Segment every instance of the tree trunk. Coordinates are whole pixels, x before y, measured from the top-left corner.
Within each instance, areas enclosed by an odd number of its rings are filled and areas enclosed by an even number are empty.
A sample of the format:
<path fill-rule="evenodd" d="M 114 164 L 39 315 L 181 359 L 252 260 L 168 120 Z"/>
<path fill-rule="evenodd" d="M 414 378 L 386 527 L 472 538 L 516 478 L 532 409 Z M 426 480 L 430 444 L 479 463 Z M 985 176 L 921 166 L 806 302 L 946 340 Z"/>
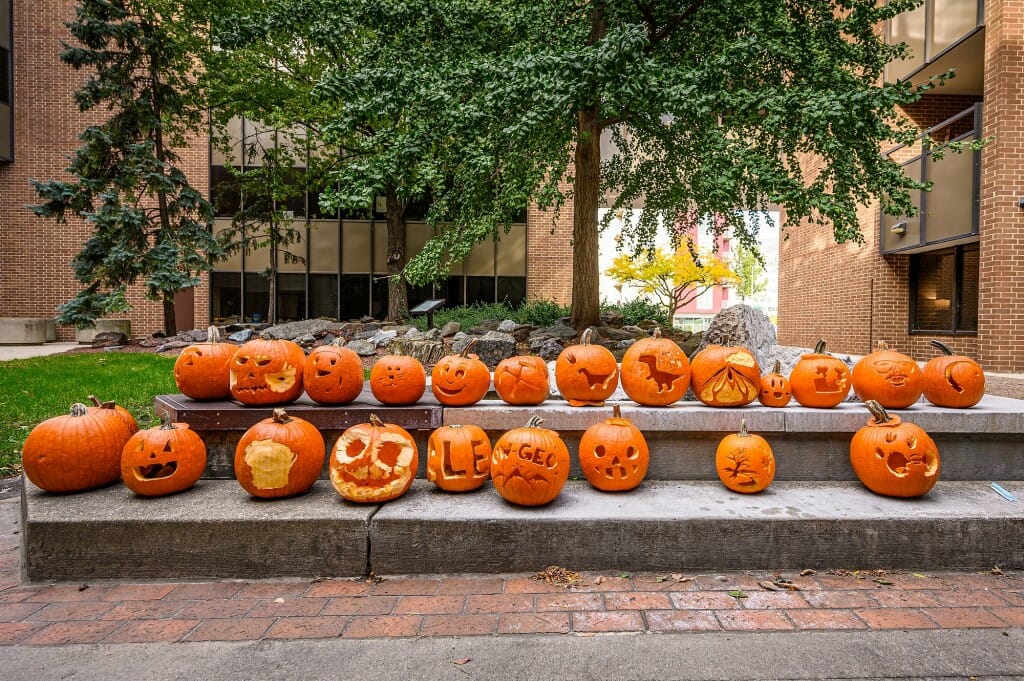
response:
<path fill-rule="evenodd" d="M 270 246 L 270 259 L 268 289 L 268 305 L 266 321 L 273 325 L 277 325 L 277 307 L 276 302 L 278 265 L 277 261 L 279 248 L 275 237 L 279 232 L 276 223 L 272 222 L 270 226 L 271 231 Z"/>
<path fill-rule="evenodd" d="M 408 302 L 406 286 L 402 276 L 406 262 L 406 243 L 407 225 L 405 217 L 407 202 L 398 198 L 395 186 L 389 185 L 386 189 L 387 256 L 388 286 L 388 302 L 387 321 L 400 321 L 408 317 Z"/>
<path fill-rule="evenodd" d="M 162 301 L 164 324 L 164 331 L 167 336 L 173 336 L 177 334 L 176 325 L 175 296 L 175 292 L 171 291 L 162 291 Z"/>
<path fill-rule="evenodd" d="M 575 151 L 575 171 L 573 192 L 574 204 L 573 227 L 573 273 L 571 325 L 579 331 L 598 323 L 600 315 L 598 221 L 597 215 L 600 189 L 600 131 L 595 108 L 588 108 L 579 112 L 579 133 Z"/>

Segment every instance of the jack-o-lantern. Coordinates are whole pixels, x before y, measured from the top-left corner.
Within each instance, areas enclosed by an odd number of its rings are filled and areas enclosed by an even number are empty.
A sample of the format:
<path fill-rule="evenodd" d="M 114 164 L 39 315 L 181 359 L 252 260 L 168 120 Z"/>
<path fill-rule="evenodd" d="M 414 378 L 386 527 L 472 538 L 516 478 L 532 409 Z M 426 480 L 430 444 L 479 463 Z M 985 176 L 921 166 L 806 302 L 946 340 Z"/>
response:
<path fill-rule="evenodd" d="M 80 402 L 72 405 L 70 414 L 50 418 L 40 423 L 31 430 L 22 447 L 21 459 L 24 472 L 31 482 L 43 490 L 61 493 L 83 491 L 112 483 L 120 477 L 120 463 L 122 450 L 130 435 L 126 423 L 114 413 L 112 401 L 99 408 L 88 408 Z"/>
<path fill-rule="evenodd" d="M 789 379 L 793 397 L 803 406 L 818 408 L 832 408 L 844 401 L 848 395 L 851 387 L 850 371 L 845 362 L 825 352 L 825 339 L 818 341 L 812 354 L 803 354 L 794 367 Z"/>
<path fill-rule="evenodd" d="M 121 477 L 127 487 L 140 496 L 154 497 L 172 494 L 192 487 L 200 478 L 207 464 L 207 449 L 201 438 L 184 423 L 172 423 L 168 416 L 164 414 L 162 426 L 140 431 L 132 436 L 124 446 L 121 459 Z"/>
<path fill-rule="evenodd" d="M 434 430 L 429 437 L 426 470 L 427 479 L 435 483 L 440 489 L 450 492 L 463 492 L 475 490 L 481 487 L 489 477 L 490 460 L 492 451 L 490 441 L 483 429 L 475 425 L 447 425 Z"/>
<path fill-rule="evenodd" d="M 350 403 L 358 397 L 363 388 L 364 378 L 361 358 L 354 351 L 336 344 L 327 344 L 313 349 L 305 360 L 303 375 L 303 387 L 308 396 L 319 404 L 332 405 L 341 405 Z"/>
<path fill-rule="evenodd" d="M 724 486 L 733 491 L 744 493 L 757 493 L 768 487 L 775 475 L 775 461 L 773 452 L 767 441 L 763 437 L 747 432 L 746 421 L 742 419 L 739 433 L 726 435 L 720 442 L 716 450 L 715 465 L 718 476 Z"/>
<path fill-rule="evenodd" d="M 500 398 L 508 404 L 517 405 L 536 405 L 545 401 L 550 393 L 549 375 L 546 362 L 540 356 L 514 356 L 500 361 L 494 372 L 494 387 Z"/>
<path fill-rule="evenodd" d="M 621 380 L 623 388 L 632 400 L 642 405 L 651 406 L 665 406 L 680 400 L 686 393 L 690 384 L 690 363 L 688 357 L 674 341 L 661 337 L 661 328 L 655 327 L 652 337 L 639 340 L 628 348 L 622 359 L 621 368 Z"/>
<path fill-rule="evenodd" d="M 323 471 L 325 456 L 325 444 L 322 436 L 317 428 L 303 419 L 289 416 L 283 408 L 273 410 L 273 416 L 257 423 L 247 430 L 236 446 L 234 465 L 236 479 L 245 490 L 254 496 L 262 498 L 276 498 L 292 496 L 308 491 Z"/>
<path fill-rule="evenodd" d="M 423 396 L 426 386 L 426 374 L 422 363 L 414 357 L 402 355 L 386 355 L 377 359 L 370 371 L 370 385 L 372 393 L 377 400 L 386 405 L 403 406 L 414 404 Z"/>
<path fill-rule="evenodd" d="M 691 385 L 696 398 L 708 406 L 721 407 L 735 407 L 749 404 L 757 398 L 761 381 L 760 369 L 756 359 L 747 348 L 739 346 L 721 346 L 712 344 L 707 346 L 694 357 L 691 363 Z"/>
<path fill-rule="evenodd" d="M 475 355 L 469 353 L 473 346 L 477 343 L 477 339 L 472 339 L 459 354 L 446 356 L 436 363 L 431 372 L 431 388 L 434 395 L 441 404 L 448 406 L 466 406 L 474 404 L 483 398 L 490 386 L 491 380 L 490 373 L 486 365 Z"/>
<path fill-rule="evenodd" d="M 173 369 L 175 382 L 179 390 L 186 396 L 196 400 L 221 400 L 230 398 L 230 363 L 237 349 L 233 343 L 221 343 L 218 327 L 209 326 L 207 342 L 190 345 L 183 350 L 176 360 Z"/>
<path fill-rule="evenodd" d="M 786 407 L 791 400 L 792 392 L 789 380 L 781 374 L 781 361 L 776 360 L 771 371 L 762 377 L 760 389 L 758 395 L 758 400 L 762 405 L 770 407 Z"/>
<path fill-rule="evenodd" d="M 337 492 L 346 500 L 359 503 L 380 503 L 390 501 L 403 495 L 411 486 L 419 464 L 418 448 L 412 436 L 398 425 L 386 424 L 375 415 L 370 415 L 370 422 L 353 426 L 344 431 L 335 444 L 329 463 L 330 480 Z"/>
<path fill-rule="evenodd" d="M 620 406 L 615 404 L 611 418 L 590 427 L 582 435 L 579 445 L 579 459 L 582 471 L 592 486 L 603 491 L 623 491 L 633 489 L 641 483 L 646 475 L 650 458 L 648 445 L 640 430 L 628 419 L 622 416 Z"/>
<path fill-rule="evenodd" d="M 96 395 L 87 395 L 92 405 L 88 408 L 90 412 L 101 409 L 108 410 L 113 410 L 114 414 L 124 423 L 128 431 L 129 435 L 133 435 L 140 430 L 136 420 L 129 410 L 117 404 L 113 401 L 101 401 Z"/>
<path fill-rule="evenodd" d="M 927 493 L 938 480 L 941 464 L 939 453 L 935 443 L 922 428 L 887 413 L 884 407 L 876 401 L 870 400 L 865 403 L 873 418 L 855 433 L 850 443 L 850 463 L 856 475 L 866 487 L 877 494 L 896 497 L 916 497 Z"/>
<path fill-rule="evenodd" d="M 570 466 L 570 457 L 567 447 L 556 432 L 541 427 L 542 419 L 532 416 L 525 426 L 507 431 L 495 442 L 491 459 L 491 475 L 495 488 L 503 498 L 512 503 L 525 506 L 540 506 L 548 503 L 557 497 L 568 479 Z"/>
<path fill-rule="evenodd" d="M 923 370 L 923 393 L 925 398 L 937 406 L 952 408 L 969 408 L 978 403 L 985 394 L 985 375 L 980 365 L 972 358 L 962 355 L 955 355 L 949 347 L 935 339 L 930 344 L 943 354 L 928 361 Z"/>
<path fill-rule="evenodd" d="M 618 384 L 618 364 L 611 351 L 600 345 L 591 344 L 593 330 L 589 328 L 582 334 L 580 343 L 564 348 L 555 361 L 555 381 L 560 393 L 571 406 L 603 406 L 604 402 L 615 390 Z"/>
<path fill-rule="evenodd" d="M 303 391 L 303 369 L 305 361 L 305 353 L 299 345 L 289 340 L 255 339 L 244 344 L 236 351 L 231 360 L 229 385 L 232 396 L 242 404 L 263 406 L 289 403 L 300 397 Z"/>
<path fill-rule="evenodd" d="M 909 407 L 921 397 L 923 390 L 923 375 L 920 368 L 912 358 L 906 355 L 889 349 L 885 341 L 879 341 L 877 349 L 857 362 L 852 371 L 852 382 L 854 391 L 862 401 L 875 400 L 888 409 L 896 409 Z"/>

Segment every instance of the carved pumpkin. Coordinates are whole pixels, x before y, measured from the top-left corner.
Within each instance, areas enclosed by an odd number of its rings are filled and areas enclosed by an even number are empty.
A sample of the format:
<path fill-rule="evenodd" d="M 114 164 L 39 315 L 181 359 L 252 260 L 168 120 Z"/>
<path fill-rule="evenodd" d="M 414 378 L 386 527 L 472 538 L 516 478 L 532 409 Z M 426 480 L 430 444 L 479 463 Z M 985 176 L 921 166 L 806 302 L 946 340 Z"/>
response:
<path fill-rule="evenodd" d="M 88 407 L 89 411 L 94 411 L 98 409 L 112 409 L 115 414 L 125 425 L 128 431 L 129 435 L 133 435 L 140 430 L 136 420 L 133 416 L 130 411 L 112 401 L 102 401 L 94 395 L 87 395 L 93 406 Z"/>
<path fill-rule="evenodd" d="M 591 344 L 592 330 L 588 328 L 582 335 L 580 344 L 568 346 L 557 357 L 555 367 L 555 380 L 560 393 L 571 406 L 602 406 L 604 402 L 615 390 L 618 384 L 618 366 L 614 355 L 605 347 Z"/>
<path fill-rule="evenodd" d="M 875 400 L 888 409 L 906 408 L 916 402 L 923 392 L 923 376 L 920 368 L 911 357 L 889 349 L 885 342 L 879 341 L 877 349 L 857 362 L 852 372 L 852 382 L 854 391 L 862 401 Z"/>
<path fill-rule="evenodd" d="M 937 340 L 932 340 L 930 344 L 943 354 L 928 361 L 923 370 L 923 393 L 926 399 L 937 406 L 952 408 L 969 408 L 978 403 L 985 394 L 985 377 L 983 369 L 976 361 L 969 357 L 961 355 L 954 355 L 950 348 Z"/>
<path fill-rule="evenodd" d="M 481 487 L 489 477 L 490 460 L 492 451 L 490 441 L 483 429 L 475 425 L 447 425 L 434 430 L 429 437 L 426 470 L 427 479 L 435 483 L 440 489 L 450 492 L 463 492 L 475 490 Z"/>
<path fill-rule="evenodd" d="M 569 476 L 570 458 L 567 447 L 556 432 L 539 426 L 543 421 L 537 417 L 531 417 L 525 426 L 507 431 L 497 440 L 492 451 L 491 464 L 491 475 L 495 488 L 503 498 L 512 503 L 525 506 L 537 506 L 547 504 L 558 496 Z"/>
<path fill-rule="evenodd" d="M 423 365 L 415 357 L 400 355 L 386 355 L 377 359 L 370 372 L 370 387 L 375 398 L 384 405 L 401 406 L 414 404 L 423 396 L 426 386 L 426 374 Z"/>
<path fill-rule="evenodd" d="M 494 387 L 500 398 L 508 404 L 517 405 L 537 405 L 546 400 L 550 393 L 548 370 L 546 362 L 538 356 L 516 356 L 504 359 L 497 366 L 494 373 Z"/>
<path fill-rule="evenodd" d="M 289 416 L 283 408 L 274 409 L 272 417 L 258 422 L 246 431 L 236 446 L 234 465 L 236 478 L 242 487 L 253 496 L 264 498 L 277 498 L 297 495 L 310 489 L 322 472 L 325 458 L 325 444 L 322 436 L 317 428 L 303 419 Z"/>
<path fill-rule="evenodd" d="M 643 434 L 629 419 L 622 417 L 620 406 L 615 404 L 611 418 L 590 427 L 584 432 L 579 444 L 579 458 L 582 471 L 592 486 L 603 491 L 621 491 L 633 489 L 641 483 L 646 475 L 649 463 L 649 449 Z"/>
<path fill-rule="evenodd" d="M 690 363 L 688 357 L 674 341 L 661 337 L 661 328 L 655 327 L 652 337 L 639 340 L 628 348 L 622 359 L 621 372 L 621 381 L 624 389 L 631 399 L 639 404 L 649 406 L 665 406 L 680 400 L 686 393 L 690 384 Z"/>
<path fill-rule="evenodd" d="M 70 414 L 50 418 L 35 426 L 26 439 L 22 448 L 22 464 L 24 472 L 31 482 L 43 490 L 62 493 L 83 491 L 112 483 L 120 477 L 120 462 L 122 450 L 130 435 L 124 421 L 116 415 L 111 402 L 99 408 L 88 408 L 80 402 L 72 405 Z"/>
<path fill-rule="evenodd" d="M 237 349 L 233 343 L 221 343 L 219 331 L 216 326 L 209 326 L 208 331 L 208 340 L 204 343 L 196 343 L 185 348 L 175 361 L 173 372 L 176 385 L 183 394 L 195 400 L 224 400 L 230 398 L 230 363 Z"/>
<path fill-rule="evenodd" d="M 734 407 L 749 404 L 758 397 L 761 380 L 760 369 L 756 359 L 747 348 L 739 346 L 731 347 L 711 344 L 707 346 L 692 359 L 691 366 L 691 385 L 696 398 L 706 405 L 718 407 Z"/>
<path fill-rule="evenodd" d="M 303 391 L 303 369 L 306 355 L 300 346 L 288 340 L 254 339 L 240 346 L 232 357 L 229 384 L 232 396 L 242 404 L 263 406 L 289 403 L 300 397 Z"/>
<path fill-rule="evenodd" d="M 739 433 L 726 435 L 721 441 L 716 449 L 715 466 L 719 479 L 730 490 L 743 493 L 757 493 L 767 488 L 775 476 L 775 461 L 773 452 L 767 441 L 761 436 L 748 433 L 745 420 L 742 420 Z"/>
<path fill-rule="evenodd" d="M 818 341 L 813 353 L 802 355 L 794 367 L 789 379 L 794 398 L 803 406 L 818 408 L 831 408 L 837 406 L 847 398 L 851 386 L 849 369 L 845 362 L 825 352 L 825 340 Z"/>
<path fill-rule="evenodd" d="M 924 430 L 915 424 L 901 421 L 899 417 L 889 415 L 883 406 L 876 401 L 870 400 L 865 403 L 873 418 L 855 433 L 850 443 L 850 463 L 856 475 L 866 487 L 877 494 L 896 497 L 916 497 L 927 493 L 938 479 L 941 466 L 938 450 L 934 442 Z"/>
<path fill-rule="evenodd" d="M 184 423 L 172 423 L 165 413 L 162 426 L 136 432 L 124 446 L 121 459 L 121 476 L 125 485 L 138 495 L 150 497 L 169 495 L 192 487 L 200 478 L 207 464 L 207 451 L 202 439 Z"/>
<path fill-rule="evenodd" d="M 460 354 L 446 356 L 436 363 L 431 372 L 432 379 L 431 386 L 433 394 L 440 403 L 447 406 L 466 406 L 474 404 L 483 398 L 491 384 L 490 372 L 485 364 L 475 355 L 469 353 L 473 346 L 477 343 L 477 339 L 472 339 Z"/>
<path fill-rule="evenodd" d="M 329 466 L 330 480 L 337 492 L 346 500 L 359 503 L 380 503 L 390 501 L 403 495 L 411 486 L 419 464 L 418 448 L 413 438 L 405 429 L 393 424 L 385 424 L 375 415 L 370 415 L 370 422 L 349 427 L 338 439 L 332 451 Z"/>
<path fill-rule="evenodd" d="M 341 405 L 350 403 L 358 397 L 362 390 L 364 382 L 362 362 L 360 356 L 350 349 L 334 344 L 320 346 L 312 350 L 305 360 L 303 375 L 303 386 L 307 395 L 317 403 L 327 405 Z"/>
<path fill-rule="evenodd" d="M 760 389 L 758 395 L 758 400 L 762 405 L 770 407 L 786 407 L 791 400 L 792 392 L 790 381 L 781 374 L 781 362 L 776 360 L 771 372 L 762 377 Z"/>

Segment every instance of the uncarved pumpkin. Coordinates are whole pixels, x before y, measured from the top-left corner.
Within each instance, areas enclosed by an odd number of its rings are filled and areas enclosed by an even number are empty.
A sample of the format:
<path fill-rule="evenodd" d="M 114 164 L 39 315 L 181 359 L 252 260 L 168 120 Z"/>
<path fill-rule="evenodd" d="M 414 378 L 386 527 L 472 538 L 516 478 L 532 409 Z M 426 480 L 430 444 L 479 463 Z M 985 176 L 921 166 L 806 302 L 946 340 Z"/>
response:
<path fill-rule="evenodd" d="M 570 457 L 566 445 L 555 431 L 541 427 L 542 419 L 532 416 L 525 426 L 507 431 L 495 442 L 491 459 L 491 475 L 495 488 L 503 498 L 512 503 L 525 506 L 537 506 L 547 504 L 556 498 L 568 480 L 570 465 Z"/>
<path fill-rule="evenodd" d="M 418 448 L 412 436 L 403 428 L 394 424 L 386 424 L 375 415 L 371 415 L 369 422 L 353 426 L 344 431 L 334 445 L 329 464 L 330 480 L 337 492 L 346 500 L 359 503 L 383 503 L 400 497 L 409 489 L 416 474 L 419 461 Z"/>
<path fill-rule="evenodd" d="M 547 364 L 541 357 L 532 355 L 526 356 L 515 356 L 502 360 L 496 367 L 493 380 L 495 389 L 499 397 L 508 404 L 533 406 L 544 402 L 550 394 L 550 387 Z"/>
<path fill-rule="evenodd" d="M 322 436 L 317 428 L 303 419 L 290 416 L 281 408 L 273 410 L 273 416 L 257 423 L 245 432 L 236 447 L 234 466 L 236 478 L 241 486 L 252 495 L 261 498 L 277 498 L 293 496 L 308 491 L 323 471 L 325 456 L 325 444 Z"/>
<path fill-rule="evenodd" d="M 370 385 L 372 393 L 377 400 L 386 405 L 403 406 L 414 404 L 423 396 L 426 386 L 426 374 L 422 363 L 414 357 L 402 355 L 386 355 L 377 359 L 370 371 Z"/>
<path fill-rule="evenodd" d="M 904 354 L 889 349 L 885 342 L 880 341 L 876 350 L 858 361 L 852 372 L 852 382 L 854 391 L 862 401 L 874 400 L 887 409 L 906 408 L 918 401 L 923 391 L 923 375 L 920 368 L 912 358 Z"/>
<path fill-rule="evenodd" d="M 761 381 L 760 369 L 756 359 L 747 348 L 740 346 L 721 346 L 712 344 L 707 346 L 696 355 L 691 362 L 691 385 L 695 396 L 705 405 L 719 407 L 734 407 L 749 404 L 757 398 Z"/>
<path fill-rule="evenodd" d="M 362 391 L 364 383 L 364 375 L 361 357 L 352 350 L 335 344 L 327 344 L 313 349 L 305 359 L 303 375 L 303 386 L 307 395 L 317 403 L 327 405 L 342 405 L 350 403 L 356 399 Z"/>
<path fill-rule="evenodd" d="M 850 463 L 859 480 L 870 490 L 881 495 L 897 497 L 916 497 L 927 493 L 938 480 L 942 463 L 936 444 L 924 430 L 915 424 L 903 421 L 897 416 L 888 414 L 883 406 L 876 401 L 870 400 L 865 403 L 873 418 L 855 433 L 850 443 Z"/>
<path fill-rule="evenodd" d="M 91 412 L 100 409 L 112 409 L 115 414 L 125 425 L 128 431 L 129 435 L 133 435 L 140 430 L 136 420 L 129 410 L 117 404 L 113 401 L 101 401 L 96 395 L 87 395 L 92 405 L 88 408 Z"/>
<path fill-rule="evenodd" d="M 951 408 L 970 408 L 979 402 L 985 394 L 985 374 L 980 365 L 972 358 L 962 355 L 955 355 L 949 347 L 935 339 L 930 344 L 943 354 L 928 361 L 923 370 L 923 393 L 926 399 L 937 406 Z"/>
<path fill-rule="evenodd" d="M 833 408 L 846 399 L 851 388 L 850 371 L 846 363 L 825 351 L 825 339 L 818 341 L 813 353 L 801 355 L 790 375 L 789 380 L 794 399 L 804 406 L 816 408 Z"/>
<path fill-rule="evenodd" d="M 168 495 L 191 488 L 201 477 L 207 464 L 207 451 L 202 439 L 184 423 L 171 423 L 169 417 L 164 416 L 162 426 L 136 432 L 124 446 L 121 459 L 121 477 L 127 487 L 140 496 L 154 497 Z"/>
<path fill-rule="evenodd" d="M 477 425 L 447 425 L 434 430 L 429 437 L 426 468 L 427 479 L 437 485 L 440 489 L 451 492 L 463 492 L 475 490 L 483 486 L 489 477 L 490 458 L 492 450 L 490 441 L 485 431 Z"/>
<path fill-rule="evenodd" d="M 469 406 L 481 400 L 490 388 L 491 378 L 489 368 L 475 355 L 469 353 L 478 340 L 473 338 L 465 347 L 461 353 L 445 356 L 436 363 L 432 370 L 431 388 L 436 399 L 445 406 Z"/>
<path fill-rule="evenodd" d="M 747 432 L 746 421 L 742 419 L 740 431 L 735 434 L 726 435 L 720 442 L 716 450 L 715 465 L 719 480 L 730 490 L 743 493 L 754 493 L 762 491 L 767 488 L 774 478 L 776 467 L 773 451 L 768 443 L 763 437 Z"/>
<path fill-rule="evenodd" d="M 582 436 L 579 445 L 579 460 L 582 471 L 592 486 L 603 491 L 625 491 L 637 487 L 646 476 L 650 458 L 649 449 L 643 434 L 629 419 L 622 416 L 620 406 L 616 404 L 611 417 L 588 428 Z"/>
<path fill-rule="evenodd" d="M 229 385 L 232 396 L 242 404 L 262 406 L 284 404 L 294 401 L 303 394 L 303 372 L 305 361 L 305 353 L 299 345 L 289 340 L 253 339 L 238 348 L 231 359 Z"/>
<path fill-rule="evenodd" d="M 690 362 L 685 353 L 673 340 L 662 337 L 660 328 L 655 327 L 652 337 L 638 340 L 626 350 L 621 363 L 621 381 L 624 390 L 634 402 L 648 406 L 665 406 L 673 403 L 685 396 L 690 384 Z"/>
<path fill-rule="evenodd" d="M 194 344 L 184 348 L 176 360 L 173 369 L 175 382 L 179 390 L 189 398 L 197 400 L 223 400 L 231 397 L 230 382 L 230 363 L 237 349 L 233 343 L 221 343 L 219 331 L 216 326 L 209 326 L 207 342 Z"/>
<path fill-rule="evenodd" d="M 582 334 L 580 343 L 564 348 L 556 360 L 555 369 L 555 380 L 560 393 L 571 406 L 602 406 L 607 398 L 614 392 L 618 385 L 618 366 L 617 361 L 611 351 L 600 345 L 591 344 L 593 330 L 589 328 Z"/>

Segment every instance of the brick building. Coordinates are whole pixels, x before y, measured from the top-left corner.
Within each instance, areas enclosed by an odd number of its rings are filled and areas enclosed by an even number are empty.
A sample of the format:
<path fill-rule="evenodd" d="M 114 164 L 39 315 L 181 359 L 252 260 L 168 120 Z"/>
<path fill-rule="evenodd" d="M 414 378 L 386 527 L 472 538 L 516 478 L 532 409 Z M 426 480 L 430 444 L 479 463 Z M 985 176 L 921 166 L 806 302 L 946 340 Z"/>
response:
<path fill-rule="evenodd" d="M 934 182 L 934 190 L 913 197 L 921 210 L 918 216 L 881 215 L 877 204 L 863 209 L 859 217 L 866 243 L 835 245 L 830 230 L 804 225 L 788 230 L 780 243 L 779 342 L 807 346 L 824 336 L 833 350 L 866 355 L 880 339 L 922 361 L 934 355 L 928 341 L 938 338 L 960 352 L 974 356 L 990 371 L 1024 371 L 1024 258 L 1019 251 L 1024 243 L 1024 5 L 1024 0 L 926 0 L 918 9 L 899 18 L 886 27 L 888 40 L 908 42 L 913 52 L 912 58 L 889 65 L 887 79 L 907 79 L 915 83 L 953 67 L 958 75 L 904 111 L 926 135 L 914 145 L 885 150 L 914 177 Z M 981 151 L 933 157 L 950 140 L 991 139 Z"/>

